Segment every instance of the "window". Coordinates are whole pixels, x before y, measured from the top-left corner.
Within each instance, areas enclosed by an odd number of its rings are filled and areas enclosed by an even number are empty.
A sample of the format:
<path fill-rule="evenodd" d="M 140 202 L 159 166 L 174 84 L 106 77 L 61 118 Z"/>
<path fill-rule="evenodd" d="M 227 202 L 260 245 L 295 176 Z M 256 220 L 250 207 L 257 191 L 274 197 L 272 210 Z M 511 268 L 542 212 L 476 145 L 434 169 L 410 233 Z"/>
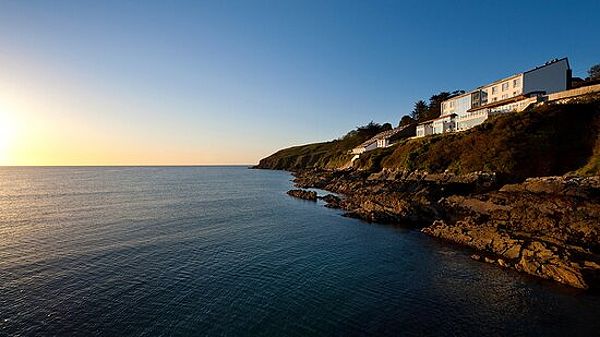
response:
<path fill-rule="evenodd" d="M 497 92 L 497 86 L 493 86 L 495 87 L 492 87 L 492 94 L 496 94 Z"/>
<path fill-rule="evenodd" d="M 497 101 L 497 97 L 493 97 L 492 99 L 492 103 L 493 102 Z"/>
<path fill-rule="evenodd" d="M 513 94 L 513 96 L 516 96 L 517 95 L 517 91 L 514 91 Z"/>
<path fill-rule="evenodd" d="M 503 94 L 502 97 L 502 99 L 504 99 L 508 98 L 508 94 Z"/>
<path fill-rule="evenodd" d="M 504 91 L 508 90 L 509 86 L 509 84 L 510 83 L 506 82 L 502 84 L 502 91 Z"/>
<path fill-rule="evenodd" d="M 514 79 L 513 82 L 513 88 L 515 88 L 520 85 L 520 80 L 518 79 Z"/>

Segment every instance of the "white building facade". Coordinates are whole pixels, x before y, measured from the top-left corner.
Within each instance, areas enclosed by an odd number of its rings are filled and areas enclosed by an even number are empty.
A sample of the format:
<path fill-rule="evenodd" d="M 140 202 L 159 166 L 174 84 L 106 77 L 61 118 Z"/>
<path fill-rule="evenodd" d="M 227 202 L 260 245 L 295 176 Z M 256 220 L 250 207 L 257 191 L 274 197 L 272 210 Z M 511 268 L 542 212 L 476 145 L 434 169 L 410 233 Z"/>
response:
<path fill-rule="evenodd" d="M 378 145 L 376 140 L 370 140 L 366 142 L 365 142 L 358 146 L 352 149 L 351 154 L 353 154 L 358 155 L 375 149 L 379 146 L 376 145 Z"/>
<path fill-rule="evenodd" d="M 482 123 L 489 117 L 495 114 L 508 112 L 523 111 L 532 101 L 529 97 L 538 94 L 550 94 L 563 91 L 568 89 L 571 75 L 571 71 L 567 58 L 551 60 L 543 65 L 528 71 L 511 76 L 477 88 L 467 93 L 452 97 L 442 102 L 441 107 L 441 114 L 439 118 L 421 123 L 417 127 L 417 138 L 431 134 L 438 134 L 447 132 L 464 131 Z M 426 132 L 431 129 L 431 133 Z"/>
<path fill-rule="evenodd" d="M 433 133 L 433 123 L 425 122 L 426 123 L 421 123 L 417 125 L 416 130 L 416 136 L 418 137 L 422 137 L 430 135 L 434 134 Z"/>

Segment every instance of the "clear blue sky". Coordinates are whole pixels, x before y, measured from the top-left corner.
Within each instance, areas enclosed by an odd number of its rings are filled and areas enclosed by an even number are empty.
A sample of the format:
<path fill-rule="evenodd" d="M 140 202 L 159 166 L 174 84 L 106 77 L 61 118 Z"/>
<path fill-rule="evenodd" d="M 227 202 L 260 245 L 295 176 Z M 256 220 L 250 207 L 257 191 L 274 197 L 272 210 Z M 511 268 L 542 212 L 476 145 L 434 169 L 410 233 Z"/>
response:
<path fill-rule="evenodd" d="M 336 138 L 356 126 L 371 121 L 397 123 L 401 116 L 409 112 L 414 102 L 443 90 L 468 89 L 537 65 L 556 57 L 568 56 L 576 76 L 584 76 L 589 67 L 600 62 L 600 1 L 193 1 L 120 1 L 0 1 L 0 106 L 6 114 L 23 115 L 20 132 L 34 121 L 47 119 L 48 128 L 64 128 L 44 135 L 38 145 L 28 144 L 30 157 L 53 147 L 63 147 L 65 164 L 161 163 L 166 164 L 253 163 L 281 147 Z M 7 163 L 28 164 L 25 154 Z M 74 147 L 83 143 L 91 154 Z M 60 158 L 58 149 L 52 151 L 54 158 Z M 119 153 L 111 157 L 111 148 Z"/>

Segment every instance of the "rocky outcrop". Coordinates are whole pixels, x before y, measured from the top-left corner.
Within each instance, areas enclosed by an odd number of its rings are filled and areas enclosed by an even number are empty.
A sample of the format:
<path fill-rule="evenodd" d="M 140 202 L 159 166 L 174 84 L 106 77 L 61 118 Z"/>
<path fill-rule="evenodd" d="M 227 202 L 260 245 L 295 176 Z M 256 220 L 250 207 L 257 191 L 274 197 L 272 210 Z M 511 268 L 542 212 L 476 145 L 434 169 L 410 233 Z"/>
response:
<path fill-rule="evenodd" d="M 294 173 L 296 177 L 295 182 L 297 186 L 305 188 L 319 188 L 341 194 L 345 197 L 339 202 L 339 206 L 345 210 L 347 216 L 358 218 L 371 222 L 388 223 L 399 223 L 407 225 L 421 225 L 425 220 L 428 224 L 440 217 L 437 201 L 444 196 L 460 195 L 488 190 L 498 185 L 495 175 L 481 172 L 460 176 L 447 173 L 443 174 L 428 174 L 424 172 L 416 172 L 384 170 L 378 173 L 374 174 L 353 170 L 339 171 L 311 170 Z"/>
<path fill-rule="evenodd" d="M 466 175 L 440 174 L 386 170 L 373 174 L 354 170 L 338 171 L 311 170 L 296 173 L 295 183 L 300 187 L 313 187 L 331 191 L 344 196 L 334 204 L 345 210 L 347 216 L 360 218 L 370 222 L 401 224 L 422 227 L 423 233 L 476 250 L 475 256 L 479 260 L 583 289 L 598 287 L 600 283 L 600 178 L 558 177 L 532 178 L 518 184 L 500 185 L 495 175 L 491 173 L 477 172 Z"/>
<path fill-rule="evenodd" d="M 322 200 L 326 203 L 325 207 L 332 208 L 340 208 L 341 198 L 335 195 L 331 194 L 328 194 L 324 196 L 318 196 L 318 198 Z"/>
<path fill-rule="evenodd" d="M 317 201 L 317 193 L 313 191 L 309 191 L 300 189 L 295 189 L 287 192 L 287 194 L 293 197 L 310 201 Z"/>
<path fill-rule="evenodd" d="M 261 160 L 257 168 L 296 170 L 295 184 L 301 188 L 319 188 L 338 194 L 342 198 L 322 197 L 328 207 L 340 207 L 349 216 L 375 222 L 409 225 L 422 228 L 424 233 L 477 250 L 477 259 L 580 288 L 590 288 L 599 286 L 600 244 L 599 232 L 600 212 L 600 102 L 594 95 L 536 106 L 519 113 L 499 115 L 466 132 L 401 141 L 390 147 L 365 153 L 352 162 L 354 169 L 343 169 L 353 156 L 348 151 L 382 131 L 376 124 L 360 128 L 335 141 L 298 146 L 282 150 Z M 294 192 L 295 196 L 317 201 L 317 193 Z M 584 175 L 597 175 L 592 178 L 561 177 L 569 172 Z M 493 171 L 497 173 L 475 172 L 471 171 Z M 539 176 L 554 176 L 558 177 L 532 178 Z M 502 186 L 506 182 L 514 183 Z"/>
<path fill-rule="evenodd" d="M 467 196 L 451 196 L 440 200 L 439 204 L 445 216 L 445 220 L 438 220 L 422 230 L 426 234 L 476 249 L 486 255 L 482 260 L 540 277 L 553 280 L 575 287 L 585 289 L 597 286 L 600 279 L 600 177 L 584 178 L 548 177 L 530 179 L 520 184 L 506 185 L 497 191 Z"/>

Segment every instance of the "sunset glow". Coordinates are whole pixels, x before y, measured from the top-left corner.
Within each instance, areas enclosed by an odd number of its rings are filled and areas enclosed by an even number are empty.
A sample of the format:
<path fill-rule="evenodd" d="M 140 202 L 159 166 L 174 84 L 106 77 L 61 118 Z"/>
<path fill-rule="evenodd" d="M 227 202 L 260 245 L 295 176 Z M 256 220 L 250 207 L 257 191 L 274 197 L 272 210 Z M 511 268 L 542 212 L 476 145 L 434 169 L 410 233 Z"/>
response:
<path fill-rule="evenodd" d="M 18 132 L 17 128 L 17 124 L 11 115 L 4 110 L 0 110 L 0 165 L 5 165 L 11 161 L 11 154 L 13 153 L 15 142 Z"/>
<path fill-rule="evenodd" d="M 484 12 L 504 11 L 492 19 L 461 12 L 449 22 L 424 20 L 405 11 L 401 2 L 387 4 L 361 25 L 355 25 L 367 4 L 339 5 L 353 15 L 340 16 L 339 6 L 323 3 L 280 2 L 276 7 L 269 3 L 235 2 L 227 4 L 203 2 L 178 7 L 163 2 L 145 6 L 128 2 L 100 3 L 93 7 L 76 1 L 23 3 L 18 1 L 0 4 L 0 165 L 193 165 L 254 164 L 280 148 L 337 138 L 356 127 L 372 121 L 396 125 L 403 115 L 409 114 L 415 101 L 443 90 L 469 89 L 473 84 L 507 76 L 504 69 L 527 69 L 554 57 L 568 56 L 582 66 L 574 70 L 574 75 L 583 76 L 587 65 L 597 61 L 597 49 L 587 52 L 577 44 L 588 45 L 597 38 L 594 18 L 581 18 L 576 40 L 567 29 L 533 39 L 527 34 L 517 34 L 529 28 L 529 12 L 490 4 Z M 486 34 L 455 39 L 422 47 L 425 41 L 435 41 L 451 25 L 456 32 L 469 32 L 471 26 L 492 25 L 515 31 L 495 34 L 489 43 L 495 46 L 531 46 L 526 50 L 507 48 L 499 59 L 495 48 L 472 51 L 473 41 L 490 39 Z M 538 17 L 535 26 L 547 31 L 557 23 L 553 13 L 591 15 L 596 11 L 552 4 Z M 416 13 L 426 13 L 431 5 L 423 1 L 411 9 Z M 442 2 L 438 10 L 443 13 L 455 10 L 454 4 Z M 511 17 L 511 27 L 505 27 L 505 17 Z M 493 66 L 483 60 L 495 59 Z M 456 45 L 448 54 L 449 44 Z"/>

